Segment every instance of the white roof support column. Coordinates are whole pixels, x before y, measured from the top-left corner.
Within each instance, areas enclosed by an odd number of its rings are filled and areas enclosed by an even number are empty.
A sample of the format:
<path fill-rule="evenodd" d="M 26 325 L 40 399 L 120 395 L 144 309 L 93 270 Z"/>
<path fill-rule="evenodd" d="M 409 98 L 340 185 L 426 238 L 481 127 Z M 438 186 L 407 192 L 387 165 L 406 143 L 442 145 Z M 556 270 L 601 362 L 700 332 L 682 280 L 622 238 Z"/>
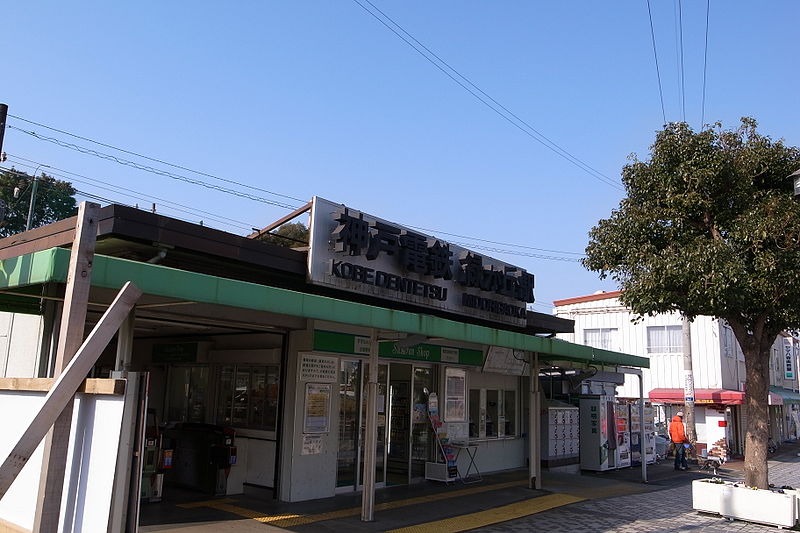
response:
<path fill-rule="evenodd" d="M 634 375 L 638 376 L 640 397 L 639 400 L 639 409 L 640 431 L 639 439 L 640 441 L 640 453 L 642 473 L 642 482 L 647 484 L 647 460 L 644 415 L 644 396 L 643 373 L 641 369 L 637 369 L 625 367 L 617 367 L 617 371 L 621 373 Z"/>
<path fill-rule="evenodd" d="M 541 438 L 540 434 L 541 428 L 541 394 L 539 380 L 539 356 L 538 352 L 530 352 L 530 372 L 529 389 L 530 393 L 529 406 L 528 436 L 529 452 L 529 488 L 534 489 L 541 489 L 542 485 L 541 474 Z"/>
<path fill-rule="evenodd" d="M 377 332 L 373 327 L 370 337 L 370 352 L 367 397 L 367 412 L 364 451 L 364 462 L 361 521 L 373 521 L 376 462 L 377 434 L 377 405 L 378 383 L 378 347 Z"/>

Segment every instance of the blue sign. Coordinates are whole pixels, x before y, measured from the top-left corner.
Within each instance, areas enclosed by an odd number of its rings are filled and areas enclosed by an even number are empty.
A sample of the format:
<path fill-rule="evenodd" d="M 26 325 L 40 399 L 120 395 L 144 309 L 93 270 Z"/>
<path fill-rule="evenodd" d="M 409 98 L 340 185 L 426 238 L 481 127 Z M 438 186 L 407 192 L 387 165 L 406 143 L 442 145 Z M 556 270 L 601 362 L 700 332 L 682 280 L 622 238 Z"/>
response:
<path fill-rule="evenodd" d="M 695 401 L 694 397 L 690 396 L 686 396 L 688 397 L 685 397 L 685 402 L 693 402 Z"/>

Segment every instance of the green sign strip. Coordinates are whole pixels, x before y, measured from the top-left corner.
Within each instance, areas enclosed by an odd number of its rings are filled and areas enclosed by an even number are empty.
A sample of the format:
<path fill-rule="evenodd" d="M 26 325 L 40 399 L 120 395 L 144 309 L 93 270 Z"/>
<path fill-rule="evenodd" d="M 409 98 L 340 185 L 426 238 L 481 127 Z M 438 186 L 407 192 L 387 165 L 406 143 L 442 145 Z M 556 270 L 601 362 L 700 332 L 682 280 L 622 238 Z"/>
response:
<path fill-rule="evenodd" d="M 379 356 L 382 357 L 431 362 L 446 362 L 468 365 L 479 366 L 483 365 L 484 359 L 483 352 L 479 350 L 460 348 L 452 348 L 428 344 L 421 344 L 406 348 L 399 347 L 395 341 L 380 341 L 379 346 Z M 314 349 L 327 352 L 362 355 L 368 355 L 368 338 L 350 334 L 319 330 L 314 330 Z"/>
<path fill-rule="evenodd" d="M 195 341 L 188 343 L 162 343 L 153 345 L 152 360 L 155 363 L 171 363 L 196 362 L 198 353 L 198 345 Z"/>

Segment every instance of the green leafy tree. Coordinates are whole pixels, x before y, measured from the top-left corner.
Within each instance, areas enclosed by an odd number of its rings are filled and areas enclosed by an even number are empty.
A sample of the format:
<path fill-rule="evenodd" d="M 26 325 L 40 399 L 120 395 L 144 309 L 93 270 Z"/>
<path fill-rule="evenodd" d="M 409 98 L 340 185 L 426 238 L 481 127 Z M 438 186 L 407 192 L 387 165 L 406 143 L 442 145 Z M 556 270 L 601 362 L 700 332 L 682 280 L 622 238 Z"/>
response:
<path fill-rule="evenodd" d="M 12 169 L 0 171 L 0 199 L 5 207 L 5 213 L 0 225 L 0 237 L 5 237 L 25 230 L 32 191 L 33 177 L 23 172 Z M 75 215 L 76 211 L 75 190 L 69 182 L 60 181 L 43 173 L 38 178 L 38 184 L 32 220 L 32 228 L 48 224 Z M 15 198 L 15 189 L 18 193 Z"/>
<path fill-rule="evenodd" d="M 276 231 L 260 235 L 257 239 L 274 245 L 291 248 L 307 246 L 309 241 L 309 230 L 304 224 L 300 222 L 288 223 L 282 225 Z"/>
<path fill-rule="evenodd" d="M 793 199 L 791 181 L 786 177 L 800 166 L 800 150 L 758 133 L 755 120 L 745 117 L 737 129 L 725 131 L 720 124 L 696 133 L 684 123 L 671 123 L 658 132 L 648 160 L 642 161 L 633 156 L 621 172 L 627 195 L 610 215 L 591 230 L 584 265 L 604 278 L 610 275 L 623 290 L 621 301 L 641 316 L 676 311 L 691 319 L 702 314 L 723 319 L 730 325 L 744 353 L 746 369 L 746 395 L 745 480 L 748 485 L 767 489 L 768 394 L 770 349 L 780 331 L 800 329 L 800 204 Z"/>

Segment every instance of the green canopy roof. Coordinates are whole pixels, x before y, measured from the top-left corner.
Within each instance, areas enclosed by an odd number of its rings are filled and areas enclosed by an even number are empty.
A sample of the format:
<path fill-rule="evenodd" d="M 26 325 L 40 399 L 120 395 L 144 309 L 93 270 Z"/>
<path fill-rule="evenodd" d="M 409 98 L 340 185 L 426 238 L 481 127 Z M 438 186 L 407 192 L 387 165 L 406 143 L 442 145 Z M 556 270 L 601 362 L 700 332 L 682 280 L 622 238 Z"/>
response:
<path fill-rule="evenodd" d="M 800 403 L 800 393 L 793 391 L 777 386 L 770 386 L 770 392 L 775 394 L 781 397 L 785 404 L 790 403 Z"/>
<path fill-rule="evenodd" d="M 187 301 L 263 311 L 327 321 L 487 345 L 498 346 L 539 353 L 542 359 L 561 360 L 608 365 L 649 367 L 649 359 L 632 355 L 579 345 L 553 338 L 546 338 L 497 328 L 475 325 L 429 315 L 386 308 L 171 268 L 153 264 L 100 255 L 95 255 L 93 265 L 92 286 L 118 290 L 129 280 L 135 283 L 145 294 Z M 66 283 L 70 251 L 61 247 L 46 250 L 4 260 L 0 264 L 0 290 L 8 290 L 47 283 Z M 0 305 L 5 301 L 9 310 L 8 294 L 1 294 Z"/>

